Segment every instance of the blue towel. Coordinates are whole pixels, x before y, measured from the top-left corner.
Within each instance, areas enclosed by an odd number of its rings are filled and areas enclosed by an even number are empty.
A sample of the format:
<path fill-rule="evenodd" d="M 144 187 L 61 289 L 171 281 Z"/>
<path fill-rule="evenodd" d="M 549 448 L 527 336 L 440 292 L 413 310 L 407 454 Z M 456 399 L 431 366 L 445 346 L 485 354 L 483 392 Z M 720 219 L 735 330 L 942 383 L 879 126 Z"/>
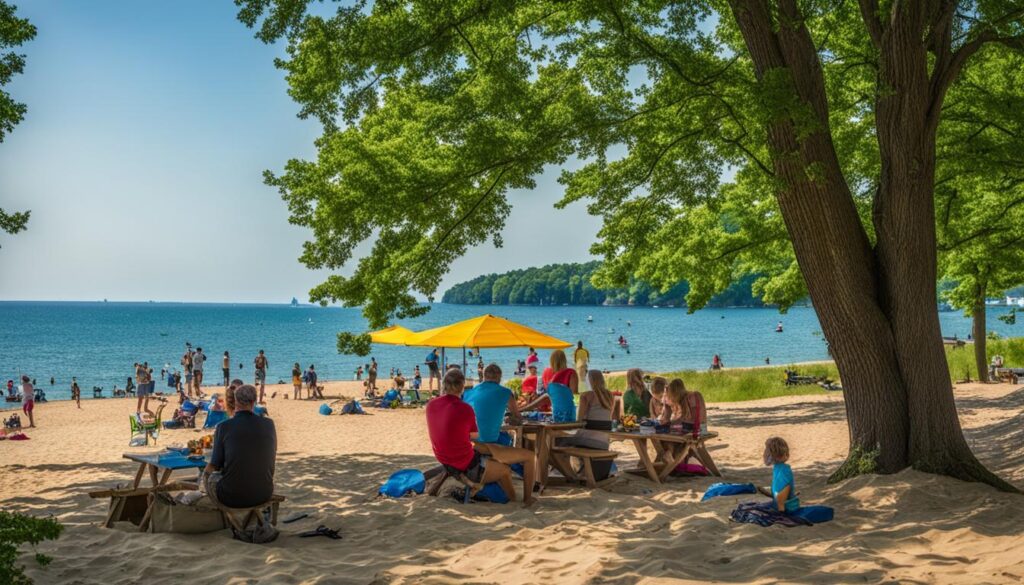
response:
<path fill-rule="evenodd" d="M 405 469 L 392 474 L 379 490 L 379 494 L 394 498 L 402 497 L 411 493 L 422 494 L 425 488 L 425 476 L 421 471 L 414 469 Z"/>
<path fill-rule="evenodd" d="M 834 510 L 826 506 L 814 505 L 801 507 L 789 514 L 792 516 L 796 516 L 815 524 L 831 521 L 834 516 Z"/>
<path fill-rule="evenodd" d="M 203 426 L 204 429 L 213 428 L 222 422 L 226 421 L 228 418 L 226 411 L 209 411 Z"/>
<path fill-rule="evenodd" d="M 704 494 L 701 501 L 705 501 L 713 497 L 757 493 L 756 487 L 752 483 L 743 484 L 715 483 L 710 486 Z"/>

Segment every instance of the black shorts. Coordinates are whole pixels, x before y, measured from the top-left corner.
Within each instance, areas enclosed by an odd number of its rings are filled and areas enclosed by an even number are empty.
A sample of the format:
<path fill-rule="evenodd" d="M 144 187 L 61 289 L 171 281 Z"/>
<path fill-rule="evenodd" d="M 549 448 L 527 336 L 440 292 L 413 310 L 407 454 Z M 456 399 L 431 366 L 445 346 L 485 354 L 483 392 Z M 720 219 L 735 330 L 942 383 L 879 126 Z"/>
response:
<path fill-rule="evenodd" d="M 484 470 L 484 465 L 483 460 L 478 452 L 474 452 L 473 457 L 466 469 L 459 469 L 449 465 L 445 464 L 444 467 L 450 474 L 455 475 L 461 474 L 466 476 L 471 482 L 480 482 L 483 476 Z"/>
<path fill-rule="evenodd" d="M 222 368 L 223 375 L 225 379 L 228 379 L 230 376 L 230 368 Z"/>
<path fill-rule="evenodd" d="M 439 368 L 436 362 L 429 362 L 428 365 L 430 373 L 439 375 Z"/>

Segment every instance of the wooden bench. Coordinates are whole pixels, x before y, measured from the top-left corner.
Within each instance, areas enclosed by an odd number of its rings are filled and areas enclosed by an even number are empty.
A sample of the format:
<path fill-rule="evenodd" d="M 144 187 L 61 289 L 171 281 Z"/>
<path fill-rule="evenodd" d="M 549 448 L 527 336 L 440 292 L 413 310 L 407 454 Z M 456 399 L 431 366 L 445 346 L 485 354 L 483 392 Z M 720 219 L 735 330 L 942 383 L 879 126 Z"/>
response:
<path fill-rule="evenodd" d="M 572 466 L 571 458 L 577 458 L 582 461 L 584 477 L 582 479 L 587 487 L 593 489 L 610 481 L 614 478 L 608 478 L 599 482 L 596 480 L 593 469 L 593 461 L 613 461 L 618 457 L 619 453 L 615 451 L 567 446 L 555 446 L 550 449 L 552 463 L 569 481 L 578 482 L 582 480 Z"/>
<path fill-rule="evenodd" d="M 439 472 L 432 474 L 427 478 L 428 484 L 426 490 L 427 494 L 431 496 L 438 496 L 444 483 L 450 478 L 454 478 L 461 483 L 472 492 L 478 491 L 483 486 L 473 482 L 463 474 L 452 475 L 446 468 L 441 467 Z"/>
<path fill-rule="evenodd" d="M 275 494 L 271 497 L 270 501 L 256 506 L 244 508 L 231 508 L 221 505 L 217 506 L 228 524 L 237 531 L 241 532 L 245 530 L 254 518 L 258 526 L 262 526 L 266 524 L 263 513 L 265 509 L 270 508 L 271 512 L 270 523 L 273 527 L 277 525 L 279 507 L 281 502 L 285 501 L 285 496 Z M 244 514 L 244 520 L 239 522 L 237 514 Z"/>

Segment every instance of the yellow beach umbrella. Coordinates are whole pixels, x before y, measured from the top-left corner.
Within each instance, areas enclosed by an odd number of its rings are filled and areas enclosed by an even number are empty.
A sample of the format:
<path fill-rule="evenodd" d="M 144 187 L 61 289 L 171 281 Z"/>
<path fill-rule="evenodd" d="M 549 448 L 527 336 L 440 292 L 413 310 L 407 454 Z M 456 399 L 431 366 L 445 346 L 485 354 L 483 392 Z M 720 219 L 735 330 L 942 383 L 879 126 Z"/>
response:
<path fill-rule="evenodd" d="M 404 345 L 430 347 L 496 348 L 514 347 L 531 347 L 549 349 L 559 349 L 568 347 L 572 344 L 553 337 L 526 326 L 488 314 L 449 325 L 411 334 L 405 340 Z"/>
<path fill-rule="evenodd" d="M 399 325 L 395 325 L 376 331 L 370 333 L 371 341 L 375 343 L 398 345 L 403 345 L 408 337 L 414 334 L 414 332 L 406 328 Z"/>

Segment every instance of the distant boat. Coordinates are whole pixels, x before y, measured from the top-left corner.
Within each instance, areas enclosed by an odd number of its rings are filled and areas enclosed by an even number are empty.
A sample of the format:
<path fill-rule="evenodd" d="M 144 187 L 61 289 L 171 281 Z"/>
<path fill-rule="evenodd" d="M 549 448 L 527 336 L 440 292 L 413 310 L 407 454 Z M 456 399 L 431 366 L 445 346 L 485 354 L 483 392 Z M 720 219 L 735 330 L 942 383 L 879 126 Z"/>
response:
<path fill-rule="evenodd" d="M 588 321 L 586 322 L 593 322 L 593 317 L 590 315 L 589 314 L 586 320 Z"/>
<path fill-rule="evenodd" d="M 569 325 L 570 323 L 571 322 L 567 319 L 564 319 L 563 322 L 565 325 Z"/>
<path fill-rule="evenodd" d="M 168 333 L 166 332 L 162 332 L 161 331 L 160 336 L 164 337 L 168 336 Z"/>
<path fill-rule="evenodd" d="M 784 332 L 783 331 L 783 326 L 782 322 L 779 322 L 776 327 L 775 332 L 780 333 Z"/>
<path fill-rule="evenodd" d="M 291 304 L 292 307 L 298 307 L 299 305 L 297 298 L 293 297 L 290 304 Z"/>
<path fill-rule="evenodd" d="M 655 309 L 659 308 L 659 305 L 652 305 L 652 308 L 656 308 Z"/>

